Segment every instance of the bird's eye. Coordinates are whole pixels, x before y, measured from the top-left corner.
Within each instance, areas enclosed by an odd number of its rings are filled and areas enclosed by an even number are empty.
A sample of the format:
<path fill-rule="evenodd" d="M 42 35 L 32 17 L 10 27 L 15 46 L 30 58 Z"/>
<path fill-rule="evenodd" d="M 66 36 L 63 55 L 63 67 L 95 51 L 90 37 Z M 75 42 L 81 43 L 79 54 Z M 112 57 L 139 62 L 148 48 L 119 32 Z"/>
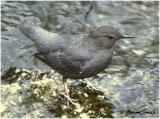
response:
<path fill-rule="evenodd" d="M 108 39 L 113 39 L 115 37 L 111 36 L 107 36 L 110 38 Z"/>
<path fill-rule="evenodd" d="M 113 39 L 114 37 L 110 35 L 106 35 L 103 37 L 108 37 L 109 39 Z"/>

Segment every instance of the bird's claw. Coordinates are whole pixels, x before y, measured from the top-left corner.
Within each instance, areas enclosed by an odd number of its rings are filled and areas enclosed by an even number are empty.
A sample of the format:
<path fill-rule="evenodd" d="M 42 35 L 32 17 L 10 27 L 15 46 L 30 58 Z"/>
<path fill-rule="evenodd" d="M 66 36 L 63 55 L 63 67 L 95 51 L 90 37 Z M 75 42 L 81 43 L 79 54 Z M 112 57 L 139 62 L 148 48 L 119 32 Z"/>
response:
<path fill-rule="evenodd" d="M 68 101 L 72 104 L 77 107 L 78 105 L 79 107 L 79 104 L 75 102 L 79 101 L 78 100 L 72 99 L 68 96 L 70 95 L 63 94 L 61 92 L 61 95 L 63 95 L 67 100 Z M 67 103 L 67 105 L 68 105 L 68 104 Z"/>

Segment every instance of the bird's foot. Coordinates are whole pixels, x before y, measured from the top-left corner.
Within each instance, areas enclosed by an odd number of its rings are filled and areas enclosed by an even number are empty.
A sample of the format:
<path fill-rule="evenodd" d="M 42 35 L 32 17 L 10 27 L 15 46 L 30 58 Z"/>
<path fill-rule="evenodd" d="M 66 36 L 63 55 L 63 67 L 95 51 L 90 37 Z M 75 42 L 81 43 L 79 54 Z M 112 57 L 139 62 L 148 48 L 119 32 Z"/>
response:
<path fill-rule="evenodd" d="M 70 98 L 70 96 L 62 93 L 60 94 L 63 95 L 67 100 L 67 105 L 68 107 L 70 103 L 71 104 L 75 106 L 75 107 L 79 107 L 80 106 L 78 102 L 77 104 L 78 100 L 77 100 Z"/>

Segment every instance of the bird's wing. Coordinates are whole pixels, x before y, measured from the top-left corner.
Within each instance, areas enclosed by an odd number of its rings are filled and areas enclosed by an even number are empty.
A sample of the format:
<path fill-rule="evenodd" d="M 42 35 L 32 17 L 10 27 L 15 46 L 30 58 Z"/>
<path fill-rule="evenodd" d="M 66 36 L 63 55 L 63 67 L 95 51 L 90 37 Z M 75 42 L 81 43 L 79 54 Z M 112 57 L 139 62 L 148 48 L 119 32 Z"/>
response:
<path fill-rule="evenodd" d="M 81 72 L 81 68 L 84 64 L 87 59 L 80 59 L 74 58 L 74 56 L 69 55 L 64 52 L 59 50 L 59 51 L 44 53 L 36 53 L 35 55 L 37 59 L 38 57 L 38 59 L 52 67 L 53 69 L 58 70 L 64 70 L 70 72 L 77 73 Z"/>

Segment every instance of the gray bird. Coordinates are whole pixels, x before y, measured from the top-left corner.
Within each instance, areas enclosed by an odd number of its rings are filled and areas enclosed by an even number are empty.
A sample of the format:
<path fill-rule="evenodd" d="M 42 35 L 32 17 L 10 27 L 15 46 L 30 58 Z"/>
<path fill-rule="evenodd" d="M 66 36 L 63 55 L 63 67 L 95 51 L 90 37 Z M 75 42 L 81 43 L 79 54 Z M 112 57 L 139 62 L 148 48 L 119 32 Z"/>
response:
<path fill-rule="evenodd" d="M 33 41 L 38 51 L 34 56 L 55 70 L 63 76 L 63 79 L 65 91 L 68 96 L 69 91 L 67 85 L 66 79 L 68 78 L 75 79 L 82 79 L 91 77 L 96 75 L 105 69 L 109 64 L 112 58 L 114 44 L 120 39 L 125 38 L 134 38 L 132 37 L 124 36 L 119 32 L 117 30 L 110 26 L 103 26 L 95 29 L 90 32 L 90 33 L 74 35 L 67 35 L 61 34 L 51 33 L 36 25 L 32 23 L 26 22 L 22 22 L 24 23 L 21 23 L 19 28 L 23 34 Z"/>

